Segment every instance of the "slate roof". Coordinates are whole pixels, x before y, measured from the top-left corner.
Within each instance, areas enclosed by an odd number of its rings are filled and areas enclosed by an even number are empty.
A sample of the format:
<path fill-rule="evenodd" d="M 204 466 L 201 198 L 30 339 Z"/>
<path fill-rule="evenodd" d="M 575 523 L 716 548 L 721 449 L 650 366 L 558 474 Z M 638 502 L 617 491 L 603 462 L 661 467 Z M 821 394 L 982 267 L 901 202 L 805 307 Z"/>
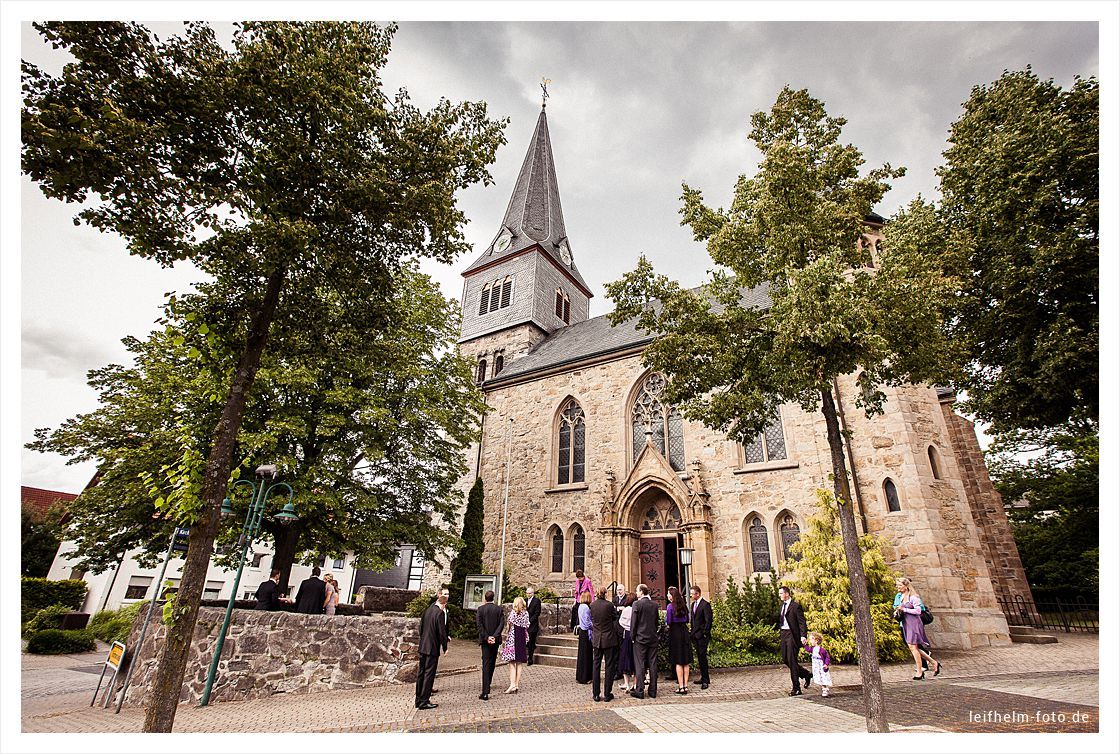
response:
<path fill-rule="evenodd" d="M 501 226 L 486 249 L 463 273 L 464 278 L 481 267 L 514 255 L 536 244 L 563 268 L 568 270 L 581 286 L 590 292 L 590 288 L 578 270 L 573 259 L 572 264 L 565 263 L 560 255 L 560 242 L 567 241 L 570 252 L 571 245 L 567 238 L 545 112 L 542 108 Z M 508 248 L 499 253 L 494 245 L 504 230 L 510 231 L 513 237 Z"/>
<path fill-rule="evenodd" d="M 610 324 L 608 313 L 588 320 L 561 328 L 546 338 L 531 353 L 510 362 L 497 377 L 492 378 L 484 383 L 487 388 L 499 386 L 509 380 L 562 365 L 647 344 L 653 340 L 653 336 L 637 329 L 635 319 L 628 320 L 616 326 Z M 743 292 L 743 304 L 764 309 L 769 308 L 771 303 L 765 285 Z"/>

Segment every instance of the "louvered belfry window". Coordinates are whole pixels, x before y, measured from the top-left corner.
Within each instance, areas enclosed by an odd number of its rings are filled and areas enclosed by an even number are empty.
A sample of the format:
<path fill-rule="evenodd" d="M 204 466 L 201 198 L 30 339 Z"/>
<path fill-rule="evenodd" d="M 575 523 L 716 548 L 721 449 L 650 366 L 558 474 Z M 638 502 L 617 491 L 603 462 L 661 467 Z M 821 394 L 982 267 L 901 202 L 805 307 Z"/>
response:
<path fill-rule="evenodd" d="M 632 462 L 636 462 L 637 458 L 645 444 L 648 430 L 653 446 L 664 456 L 675 471 L 683 471 L 685 466 L 685 455 L 683 439 L 683 418 L 675 407 L 664 402 L 663 395 L 667 384 L 665 379 L 661 374 L 653 373 L 647 377 L 634 401 L 631 412 L 633 451 Z"/>
<path fill-rule="evenodd" d="M 585 481 L 585 424 L 583 410 L 575 399 L 568 399 L 561 412 L 559 428 L 557 484 L 581 483 Z"/>
<path fill-rule="evenodd" d="M 509 306 L 512 301 L 512 277 L 508 276 L 506 278 L 489 283 L 483 288 L 480 301 L 479 314 L 483 315 Z"/>

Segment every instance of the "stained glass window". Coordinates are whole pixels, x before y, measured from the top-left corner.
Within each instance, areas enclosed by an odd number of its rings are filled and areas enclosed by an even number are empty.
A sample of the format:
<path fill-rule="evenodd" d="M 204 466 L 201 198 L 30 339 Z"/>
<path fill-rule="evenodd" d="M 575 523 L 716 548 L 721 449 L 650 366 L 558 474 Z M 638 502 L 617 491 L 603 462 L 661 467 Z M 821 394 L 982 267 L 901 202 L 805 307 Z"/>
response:
<path fill-rule="evenodd" d="M 666 385 L 665 377 L 654 372 L 647 377 L 634 402 L 631 414 L 634 455 L 632 460 L 636 461 L 638 456 L 645 444 L 647 431 L 649 432 L 653 446 L 667 458 L 671 467 L 677 471 L 683 471 L 685 466 L 685 454 L 683 440 L 683 420 L 676 408 L 664 402 L 662 398 Z"/>
<path fill-rule="evenodd" d="M 585 569 L 585 537 L 583 529 L 577 524 L 574 528 L 572 538 L 572 552 L 573 556 L 572 563 L 572 571 Z"/>
<path fill-rule="evenodd" d="M 560 419 L 558 449 L 558 484 L 581 483 L 585 480 L 585 424 L 583 410 L 575 399 L 568 399 L 561 412 Z"/>
<path fill-rule="evenodd" d="M 750 443 L 743 446 L 744 456 L 744 461 L 747 465 L 787 459 L 788 455 L 781 416 L 780 412 L 776 411 L 771 423 Z"/>
<path fill-rule="evenodd" d="M 900 502 L 897 490 L 895 485 L 891 479 L 886 479 L 884 483 L 884 493 L 888 506 L 889 512 L 897 512 L 901 510 Z"/>
<path fill-rule="evenodd" d="M 551 545 L 551 562 L 550 567 L 552 572 L 563 572 L 564 538 L 558 527 L 553 526 L 550 539 Z"/>
<path fill-rule="evenodd" d="M 790 549 L 793 544 L 799 541 L 800 535 L 799 527 L 791 515 L 787 514 L 783 518 L 780 524 L 780 532 L 783 551 L 783 557 L 787 560 L 798 560 L 799 556 L 794 556 Z"/>
<path fill-rule="evenodd" d="M 760 518 L 756 516 L 751 521 L 748 530 L 749 547 L 753 572 L 769 572 L 772 566 L 767 531 Z"/>
<path fill-rule="evenodd" d="M 679 507 L 666 497 L 647 509 L 642 525 L 642 530 L 674 530 L 680 527 L 681 515 Z"/>

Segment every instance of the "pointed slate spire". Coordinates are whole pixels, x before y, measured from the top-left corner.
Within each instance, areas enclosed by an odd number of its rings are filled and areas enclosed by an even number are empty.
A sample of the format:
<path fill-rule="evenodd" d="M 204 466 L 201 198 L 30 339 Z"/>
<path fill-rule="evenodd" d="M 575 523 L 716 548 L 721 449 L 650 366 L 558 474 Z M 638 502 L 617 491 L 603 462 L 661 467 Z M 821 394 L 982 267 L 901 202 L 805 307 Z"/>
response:
<path fill-rule="evenodd" d="M 481 256 L 464 271 L 464 275 L 498 260 L 518 253 L 535 244 L 562 266 L 587 290 L 587 285 L 575 265 L 567 237 L 562 211 L 545 110 L 543 104 L 537 123 L 500 228 Z"/>

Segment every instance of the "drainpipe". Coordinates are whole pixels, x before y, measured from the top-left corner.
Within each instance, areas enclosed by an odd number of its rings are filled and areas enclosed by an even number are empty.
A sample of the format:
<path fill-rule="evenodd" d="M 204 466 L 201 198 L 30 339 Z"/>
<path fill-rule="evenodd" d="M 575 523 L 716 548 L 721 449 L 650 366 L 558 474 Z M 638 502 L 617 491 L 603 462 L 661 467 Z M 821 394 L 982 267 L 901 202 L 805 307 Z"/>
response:
<path fill-rule="evenodd" d="M 863 533 L 868 533 L 868 523 L 861 492 L 847 425 L 838 380 L 834 377 L 832 381 L 841 431 L 848 458 L 848 464 L 851 470 L 853 491 L 860 517 Z"/>

